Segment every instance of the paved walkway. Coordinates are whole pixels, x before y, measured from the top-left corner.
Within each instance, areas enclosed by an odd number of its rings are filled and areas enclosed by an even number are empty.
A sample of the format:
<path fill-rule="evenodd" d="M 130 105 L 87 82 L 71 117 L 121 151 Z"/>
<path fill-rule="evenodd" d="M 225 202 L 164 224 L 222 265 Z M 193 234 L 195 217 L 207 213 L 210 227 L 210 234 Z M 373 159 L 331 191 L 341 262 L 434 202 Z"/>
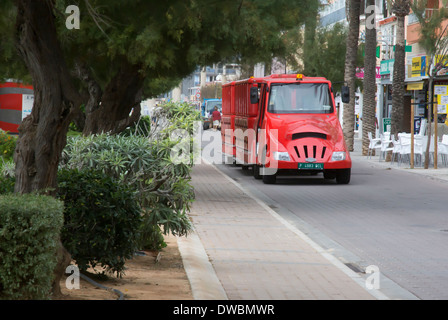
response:
<path fill-rule="evenodd" d="M 437 180 L 448 181 L 448 167 L 444 166 L 439 155 L 438 160 L 438 168 L 434 170 L 434 164 L 431 162 L 428 169 L 424 169 L 418 162 L 411 170 L 409 163 L 402 163 L 402 164 L 387 162 L 382 159 L 377 155 L 370 158 L 362 155 L 361 151 L 361 147 L 362 143 L 360 139 L 355 139 L 355 151 L 351 153 L 351 157 L 353 161 L 361 161 L 370 163 L 373 166 L 384 168 L 389 168 L 392 170 L 399 170 L 404 171 L 415 174 L 423 175 L 428 178 Z"/>

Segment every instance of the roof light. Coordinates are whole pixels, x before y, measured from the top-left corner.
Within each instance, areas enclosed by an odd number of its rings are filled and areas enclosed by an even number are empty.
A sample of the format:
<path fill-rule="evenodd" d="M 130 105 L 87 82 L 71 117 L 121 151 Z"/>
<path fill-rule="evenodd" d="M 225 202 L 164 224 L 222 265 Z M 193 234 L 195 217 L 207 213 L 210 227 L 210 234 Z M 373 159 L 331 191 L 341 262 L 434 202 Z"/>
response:
<path fill-rule="evenodd" d="M 297 80 L 303 80 L 303 74 L 297 74 L 296 77 Z"/>

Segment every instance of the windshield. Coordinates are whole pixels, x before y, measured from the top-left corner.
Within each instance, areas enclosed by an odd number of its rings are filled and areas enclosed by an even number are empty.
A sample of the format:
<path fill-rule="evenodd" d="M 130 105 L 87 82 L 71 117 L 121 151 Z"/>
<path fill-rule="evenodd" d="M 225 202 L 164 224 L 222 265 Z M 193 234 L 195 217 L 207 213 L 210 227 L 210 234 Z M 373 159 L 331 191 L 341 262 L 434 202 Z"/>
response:
<path fill-rule="evenodd" d="M 216 106 L 218 107 L 218 111 L 221 111 L 222 107 L 222 101 L 207 101 L 206 106 L 206 111 L 209 113 L 214 111 L 214 107 Z"/>
<path fill-rule="evenodd" d="M 268 111 L 272 113 L 311 113 L 324 114 L 333 112 L 333 108 L 328 84 L 322 83 L 302 83 L 287 84 L 274 84 L 271 86 Z"/>

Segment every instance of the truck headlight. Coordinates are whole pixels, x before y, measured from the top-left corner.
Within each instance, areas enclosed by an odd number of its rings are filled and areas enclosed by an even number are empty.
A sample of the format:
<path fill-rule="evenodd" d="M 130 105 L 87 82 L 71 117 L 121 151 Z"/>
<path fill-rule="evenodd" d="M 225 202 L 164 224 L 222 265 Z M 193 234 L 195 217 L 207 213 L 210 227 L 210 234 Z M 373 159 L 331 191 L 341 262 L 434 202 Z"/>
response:
<path fill-rule="evenodd" d="M 290 161 L 290 158 L 288 152 L 274 152 L 273 155 L 274 155 L 274 159 L 278 161 Z"/>
<path fill-rule="evenodd" d="M 342 151 L 337 151 L 339 152 L 333 152 L 332 156 L 331 161 L 342 161 L 346 159 L 346 152 Z"/>

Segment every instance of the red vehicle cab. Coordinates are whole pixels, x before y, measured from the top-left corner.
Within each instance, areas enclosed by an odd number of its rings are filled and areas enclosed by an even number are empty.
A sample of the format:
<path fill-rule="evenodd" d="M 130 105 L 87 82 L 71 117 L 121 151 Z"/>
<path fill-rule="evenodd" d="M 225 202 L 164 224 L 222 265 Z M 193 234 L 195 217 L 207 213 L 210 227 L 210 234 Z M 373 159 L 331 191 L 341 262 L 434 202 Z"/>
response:
<path fill-rule="evenodd" d="M 222 129 L 223 151 L 227 156 L 233 155 L 236 163 L 241 164 L 245 168 L 252 166 L 255 178 L 262 178 L 264 183 L 275 183 L 277 175 L 284 174 L 314 174 L 322 172 L 325 179 L 336 179 L 337 184 L 346 184 L 350 182 L 351 170 L 351 159 L 344 140 L 342 129 L 337 116 L 333 94 L 330 81 L 324 78 L 285 74 L 283 75 L 273 75 L 262 78 L 253 78 L 228 84 L 228 88 L 234 88 L 234 95 L 223 95 L 223 105 L 235 103 L 235 114 L 226 115 L 234 118 L 234 129 L 231 122 L 226 130 Z"/>

